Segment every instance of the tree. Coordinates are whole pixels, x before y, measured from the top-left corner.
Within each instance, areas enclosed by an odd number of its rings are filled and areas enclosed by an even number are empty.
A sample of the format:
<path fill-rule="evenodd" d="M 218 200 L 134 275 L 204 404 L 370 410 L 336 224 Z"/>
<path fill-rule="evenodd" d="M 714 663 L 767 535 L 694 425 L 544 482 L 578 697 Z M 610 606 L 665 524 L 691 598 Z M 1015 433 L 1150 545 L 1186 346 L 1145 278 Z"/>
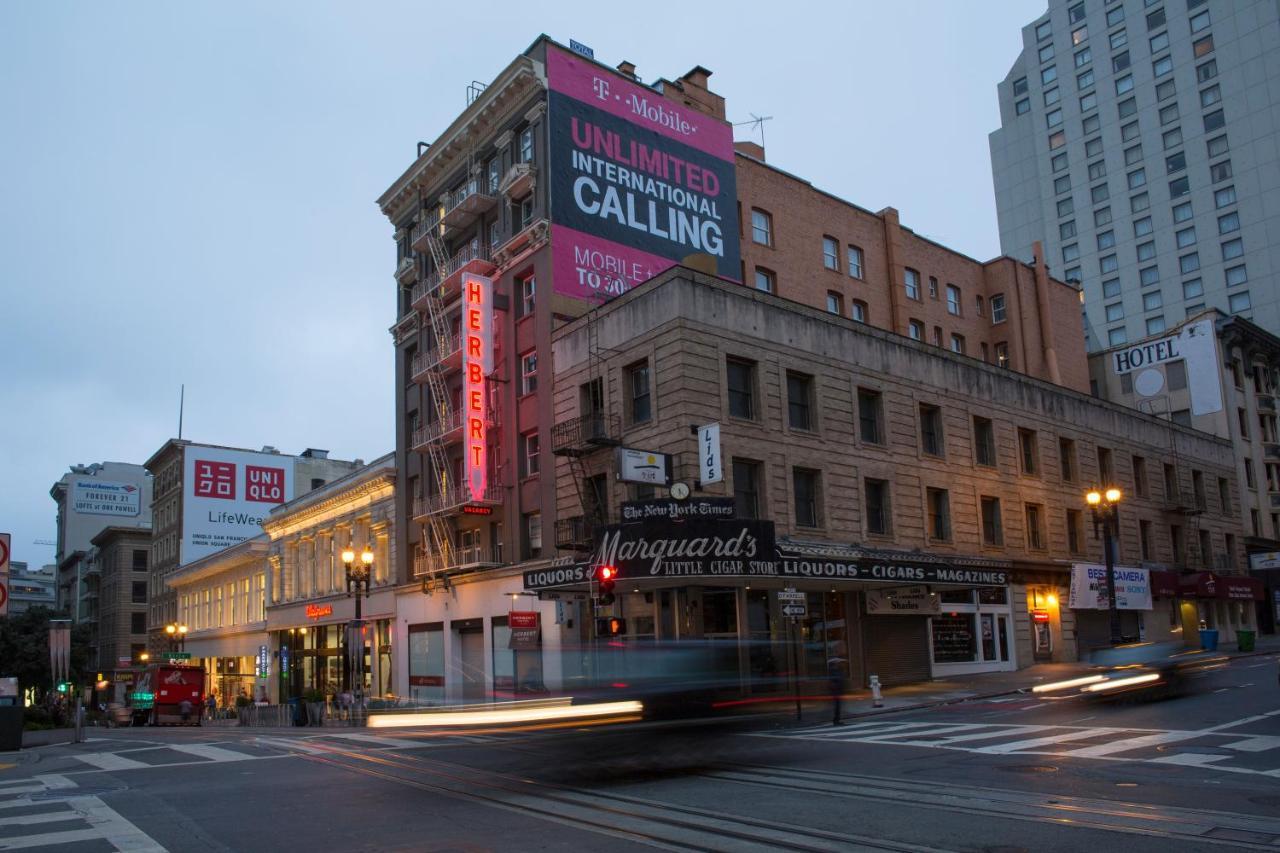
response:
<path fill-rule="evenodd" d="M 0 618 L 0 676 L 17 676 L 22 689 L 35 688 L 39 693 L 53 688 L 48 638 L 50 620 L 60 615 L 46 607 L 35 606 L 22 613 Z M 69 664 L 69 678 L 73 684 L 87 684 L 92 676 L 90 656 L 91 629 L 84 624 L 72 626 Z"/>

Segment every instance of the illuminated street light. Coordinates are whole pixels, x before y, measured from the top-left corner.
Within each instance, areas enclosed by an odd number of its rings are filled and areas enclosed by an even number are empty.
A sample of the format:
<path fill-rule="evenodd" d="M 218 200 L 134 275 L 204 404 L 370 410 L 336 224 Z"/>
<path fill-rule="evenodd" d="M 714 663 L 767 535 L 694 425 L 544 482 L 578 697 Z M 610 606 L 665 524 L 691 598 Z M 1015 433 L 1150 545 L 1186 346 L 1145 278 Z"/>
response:
<path fill-rule="evenodd" d="M 1113 486 L 1103 490 L 1093 489 L 1086 493 L 1085 498 L 1093 516 L 1096 537 L 1099 524 L 1103 530 L 1103 541 L 1107 578 L 1110 625 L 1110 641 L 1112 646 L 1119 645 L 1122 641 L 1120 620 L 1117 605 L 1113 530 L 1118 538 L 1118 508 L 1123 496 L 1121 490 Z"/>

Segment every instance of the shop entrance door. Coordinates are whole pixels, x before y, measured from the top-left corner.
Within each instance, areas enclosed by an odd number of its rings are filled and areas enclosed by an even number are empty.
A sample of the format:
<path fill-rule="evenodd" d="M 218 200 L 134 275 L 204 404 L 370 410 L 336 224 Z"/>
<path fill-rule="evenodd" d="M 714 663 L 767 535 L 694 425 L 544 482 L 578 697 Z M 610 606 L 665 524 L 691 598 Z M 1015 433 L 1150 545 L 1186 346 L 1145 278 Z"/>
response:
<path fill-rule="evenodd" d="M 460 646 L 460 666 L 462 682 L 462 694 L 464 701 L 482 701 L 485 697 L 484 639 L 482 626 L 468 626 L 459 630 L 458 635 Z"/>

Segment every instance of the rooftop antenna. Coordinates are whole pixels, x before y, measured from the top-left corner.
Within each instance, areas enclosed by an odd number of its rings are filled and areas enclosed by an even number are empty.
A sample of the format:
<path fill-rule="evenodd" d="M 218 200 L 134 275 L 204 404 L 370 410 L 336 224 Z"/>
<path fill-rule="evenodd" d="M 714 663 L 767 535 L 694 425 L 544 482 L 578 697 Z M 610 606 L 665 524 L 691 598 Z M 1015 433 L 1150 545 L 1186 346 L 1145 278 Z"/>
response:
<path fill-rule="evenodd" d="M 185 397 L 185 384 L 180 385 L 180 407 L 179 416 L 178 439 L 181 440 L 183 431 L 183 420 Z"/>
<path fill-rule="evenodd" d="M 760 143 L 761 147 L 765 146 L 764 122 L 772 120 L 773 116 L 758 116 L 753 113 L 749 113 L 751 120 L 742 122 L 734 123 L 734 127 L 752 125 L 752 132 L 759 131 L 760 135 Z"/>

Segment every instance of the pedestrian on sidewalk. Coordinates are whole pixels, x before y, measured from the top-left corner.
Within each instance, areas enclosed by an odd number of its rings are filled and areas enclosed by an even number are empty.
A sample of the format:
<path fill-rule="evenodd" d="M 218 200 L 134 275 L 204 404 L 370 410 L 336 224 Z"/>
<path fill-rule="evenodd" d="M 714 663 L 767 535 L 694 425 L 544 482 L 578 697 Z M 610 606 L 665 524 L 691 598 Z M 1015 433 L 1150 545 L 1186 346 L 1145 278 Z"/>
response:
<path fill-rule="evenodd" d="M 841 725 L 842 695 L 844 687 L 844 659 L 839 657 L 830 657 L 827 662 L 829 683 L 832 697 L 832 724 L 836 726 Z"/>
<path fill-rule="evenodd" d="M 206 704 L 209 719 L 212 720 L 216 719 L 217 709 L 217 699 L 215 693 L 211 692 L 207 697 Z"/>

